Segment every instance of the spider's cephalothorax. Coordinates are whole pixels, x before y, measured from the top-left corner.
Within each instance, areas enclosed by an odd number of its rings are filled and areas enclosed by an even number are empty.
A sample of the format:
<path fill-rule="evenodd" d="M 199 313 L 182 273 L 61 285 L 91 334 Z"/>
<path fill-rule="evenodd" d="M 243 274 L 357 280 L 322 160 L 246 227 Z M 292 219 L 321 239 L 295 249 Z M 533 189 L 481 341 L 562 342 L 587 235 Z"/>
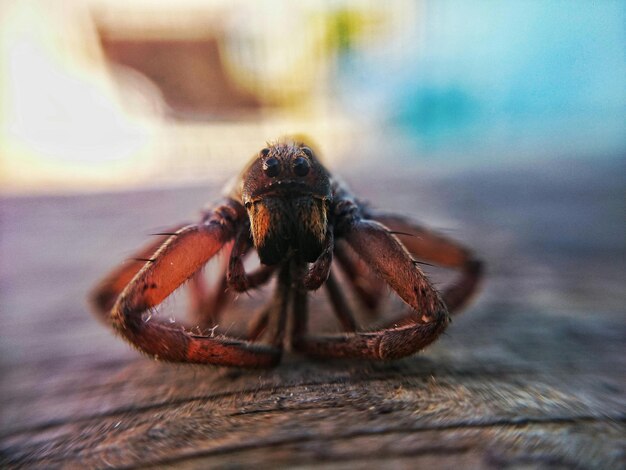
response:
<path fill-rule="evenodd" d="M 270 146 L 260 151 L 258 158 L 254 159 L 243 174 L 241 197 L 248 214 L 254 245 L 263 264 L 272 265 L 279 262 L 291 253 L 308 262 L 314 262 L 323 251 L 327 235 L 328 217 L 328 209 L 331 198 L 331 186 L 328 173 L 315 156 L 311 149 L 301 144 L 285 143 Z"/>
<path fill-rule="evenodd" d="M 336 179 L 331 177 L 309 146 L 296 142 L 281 142 L 262 149 L 242 173 L 238 184 L 230 188 L 222 201 L 203 213 L 199 223 L 177 226 L 163 233 L 134 258 L 109 274 L 95 289 L 92 299 L 96 312 L 122 336 L 141 351 L 163 360 L 243 367 L 268 367 L 279 363 L 285 344 L 300 353 L 322 358 L 348 357 L 374 359 L 392 359 L 412 354 L 436 340 L 449 324 L 449 315 L 464 306 L 476 290 L 482 275 L 482 265 L 471 252 L 457 243 L 402 216 L 374 210 L 362 204 Z M 277 277 L 274 294 L 251 319 L 247 334 L 238 338 L 215 333 L 221 313 L 235 294 L 265 285 L 273 277 Z M 361 308 L 377 315 L 387 285 L 409 306 L 407 313 L 387 327 L 371 331 L 359 331 L 350 304 L 334 274 L 335 266 L 342 271 L 347 288 L 352 290 Z M 187 281 L 191 292 L 191 302 L 196 324 L 208 331 L 204 335 L 150 315 L 148 322 L 142 317 Z M 342 334 L 314 335 L 308 333 L 308 293 L 323 286 L 327 292 L 331 306 L 343 330 Z M 460 276 L 440 294 L 416 265 L 417 259 L 460 271 Z M 201 268 L 220 251 L 225 251 L 228 261 L 212 292 L 207 292 Z M 255 271 L 247 272 L 243 260 L 254 248 L 263 264 Z"/>

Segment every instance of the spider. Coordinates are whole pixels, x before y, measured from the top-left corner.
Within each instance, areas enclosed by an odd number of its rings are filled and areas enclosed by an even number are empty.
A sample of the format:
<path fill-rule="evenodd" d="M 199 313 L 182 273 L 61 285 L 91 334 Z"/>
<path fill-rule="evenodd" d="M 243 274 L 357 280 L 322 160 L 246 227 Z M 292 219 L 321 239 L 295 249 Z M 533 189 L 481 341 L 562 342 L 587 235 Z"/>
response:
<path fill-rule="evenodd" d="M 107 276 L 93 291 L 91 299 L 96 312 L 124 338 L 141 351 L 161 360 L 253 368 L 274 366 L 280 361 L 285 343 L 297 352 L 319 358 L 395 359 L 415 353 L 436 340 L 450 322 L 449 314 L 459 310 L 477 289 L 482 273 L 482 264 L 468 249 L 402 216 L 374 210 L 356 199 L 342 182 L 330 174 L 310 147 L 298 141 L 280 141 L 264 148 L 252 159 L 235 184 L 226 190 L 222 201 L 203 213 L 199 222 L 159 234 L 160 238 Z M 158 318 L 147 318 L 151 311 L 182 284 L 188 281 L 193 303 L 204 325 L 214 323 L 234 292 L 244 292 L 266 284 L 273 276 L 277 277 L 275 291 L 268 304 L 251 319 L 246 340 L 222 335 L 196 333 Z M 333 261 L 343 271 L 346 282 L 366 307 L 376 309 L 384 282 L 409 306 L 408 312 L 398 321 L 376 331 L 358 331 L 349 305 L 337 280 Z M 307 332 L 307 295 L 322 286 L 327 290 L 332 308 L 344 331 L 338 334 L 314 335 Z M 440 294 L 419 268 L 416 259 L 460 271 L 460 277 Z M 199 275 L 200 269 L 222 249 L 229 255 L 221 279 L 212 295 L 206 293 Z M 243 260 L 252 249 L 256 250 L 261 263 L 257 269 L 247 273 Z"/>

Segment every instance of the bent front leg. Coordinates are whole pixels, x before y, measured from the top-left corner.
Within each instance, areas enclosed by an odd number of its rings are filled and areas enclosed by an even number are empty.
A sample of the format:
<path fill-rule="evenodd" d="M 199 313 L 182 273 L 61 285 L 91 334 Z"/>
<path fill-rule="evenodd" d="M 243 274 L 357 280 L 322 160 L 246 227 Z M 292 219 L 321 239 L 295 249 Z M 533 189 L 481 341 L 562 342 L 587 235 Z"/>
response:
<path fill-rule="evenodd" d="M 252 367 L 267 367 L 279 362 L 281 351 L 277 348 L 254 344 L 223 336 L 210 337 L 190 333 L 183 328 L 174 326 L 151 315 L 150 310 L 158 305 L 205 264 L 210 259 L 233 237 L 237 220 L 238 208 L 233 200 L 232 205 L 220 208 L 205 223 L 186 227 L 180 230 L 167 241 L 133 279 L 118 298 L 110 314 L 110 322 L 118 333 L 143 352 L 156 358 L 168 361 L 203 363 L 227 366 Z"/>
<path fill-rule="evenodd" d="M 359 357 L 375 359 L 394 359 L 414 353 L 431 343 L 443 332 L 449 322 L 449 318 L 445 305 L 437 292 L 414 262 L 410 255 L 395 237 L 391 235 L 385 227 L 374 221 L 354 219 L 343 235 L 345 239 L 354 250 L 412 309 L 400 322 L 402 326 L 370 332 L 362 332 L 350 334 L 296 338 L 295 349 L 310 355 L 320 357 Z"/>
<path fill-rule="evenodd" d="M 188 224 L 181 224 L 159 234 L 155 234 L 156 238 L 150 243 L 141 249 L 102 279 L 89 295 L 90 302 L 100 319 L 106 322 L 111 309 L 120 293 L 130 282 L 133 278 L 150 259 L 159 248 L 176 232 Z"/>
<path fill-rule="evenodd" d="M 477 291 L 484 274 L 484 267 L 482 262 L 468 249 L 459 243 L 418 224 L 408 218 L 396 214 L 380 213 L 373 213 L 372 217 L 393 231 L 414 257 L 418 259 L 444 267 L 460 270 L 460 277 L 443 291 L 442 296 L 450 313 L 456 313 L 468 304 Z"/>

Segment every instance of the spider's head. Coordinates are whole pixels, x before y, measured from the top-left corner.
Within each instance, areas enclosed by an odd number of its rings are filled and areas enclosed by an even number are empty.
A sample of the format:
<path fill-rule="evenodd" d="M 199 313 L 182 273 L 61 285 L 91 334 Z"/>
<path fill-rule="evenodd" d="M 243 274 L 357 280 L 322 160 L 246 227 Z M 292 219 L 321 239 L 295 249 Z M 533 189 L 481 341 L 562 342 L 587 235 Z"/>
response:
<path fill-rule="evenodd" d="M 261 150 L 244 172 L 242 180 L 242 200 L 249 216 L 253 241 L 263 264 L 271 265 L 279 262 L 292 252 L 306 262 L 314 262 L 322 252 L 327 234 L 327 214 L 331 196 L 331 186 L 328 172 L 319 161 L 312 150 L 303 144 L 290 142 L 273 144 Z"/>

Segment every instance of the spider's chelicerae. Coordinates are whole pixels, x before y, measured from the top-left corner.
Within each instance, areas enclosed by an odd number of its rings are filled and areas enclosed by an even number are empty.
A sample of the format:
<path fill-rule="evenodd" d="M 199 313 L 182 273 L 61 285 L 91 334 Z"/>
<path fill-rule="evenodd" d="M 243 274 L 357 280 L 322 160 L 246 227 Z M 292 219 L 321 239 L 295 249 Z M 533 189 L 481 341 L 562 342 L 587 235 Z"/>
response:
<path fill-rule="evenodd" d="M 374 210 L 360 203 L 341 182 L 331 176 L 310 148 L 300 142 L 280 142 L 262 149 L 244 170 L 236 186 L 229 189 L 221 202 L 203 213 L 199 223 L 177 227 L 137 254 L 135 260 L 125 263 L 106 277 L 95 289 L 92 298 L 96 311 L 122 336 L 139 350 L 163 360 L 243 367 L 270 367 L 281 361 L 286 325 L 290 324 L 289 343 L 295 351 L 320 358 L 349 357 L 375 359 L 393 359 L 412 354 L 433 342 L 449 324 L 449 314 L 458 311 L 476 290 L 482 274 L 482 264 L 466 248 L 401 216 Z M 275 292 L 268 304 L 253 316 L 246 340 L 220 335 L 201 335 L 157 318 L 145 321 L 144 315 L 170 295 L 175 289 L 188 280 L 194 306 L 203 325 L 214 324 L 233 291 L 242 292 L 266 284 L 275 274 L 277 278 Z M 343 271 L 346 281 L 365 306 L 374 309 L 380 297 L 382 282 L 387 283 L 409 307 L 405 316 L 388 327 L 374 331 L 358 331 L 349 306 L 331 268 L 333 261 Z M 325 286 L 333 309 L 345 333 L 331 335 L 312 335 L 307 332 L 307 299 L 309 292 Z M 228 264 L 212 295 L 205 294 L 198 271 L 222 249 L 229 251 Z M 419 269 L 417 260 L 460 270 L 460 277 L 440 294 Z M 255 271 L 246 272 L 243 262 L 250 249 L 255 249 L 262 264 Z"/>

